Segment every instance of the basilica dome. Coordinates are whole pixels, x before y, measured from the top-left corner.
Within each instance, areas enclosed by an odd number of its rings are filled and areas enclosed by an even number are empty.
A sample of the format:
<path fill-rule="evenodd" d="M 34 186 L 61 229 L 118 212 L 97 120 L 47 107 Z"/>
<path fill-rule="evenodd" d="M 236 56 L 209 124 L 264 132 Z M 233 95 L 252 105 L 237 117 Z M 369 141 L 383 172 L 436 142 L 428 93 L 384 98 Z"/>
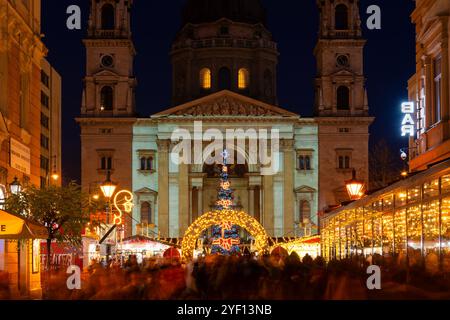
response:
<path fill-rule="evenodd" d="M 183 25 L 190 23 L 196 24 L 212 22 L 216 21 L 222 18 L 227 18 L 233 21 L 254 24 L 261 23 L 265 25 L 266 23 L 266 12 L 262 5 L 260 0 L 187 0 L 187 1 L 183 9 Z"/>

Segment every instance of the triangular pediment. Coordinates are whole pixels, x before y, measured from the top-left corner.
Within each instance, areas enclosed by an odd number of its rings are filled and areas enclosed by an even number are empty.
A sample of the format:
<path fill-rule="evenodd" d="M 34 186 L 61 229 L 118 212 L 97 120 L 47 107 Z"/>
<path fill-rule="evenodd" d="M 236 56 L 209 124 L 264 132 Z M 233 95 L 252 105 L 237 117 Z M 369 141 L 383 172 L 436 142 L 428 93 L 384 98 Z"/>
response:
<path fill-rule="evenodd" d="M 316 192 L 316 189 L 313 188 L 308 186 L 302 186 L 300 187 L 299 187 L 295 189 L 295 193 L 312 193 Z"/>
<path fill-rule="evenodd" d="M 332 76 L 354 76 L 355 74 L 355 73 L 349 70 L 345 69 L 342 69 L 332 74 Z"/>
<path fill-rule="evenodd" d="M 153 117 L 179 117 L 183 116 L 200 117 L 217 117 L 221 116 L 236 117 L 294 117 L 298 119 L 299 115 L 276 106 L 271 105 L 249 97 L 245 96 L 226 90 L 225 90 L 201 98 L 167 110 L 154 115 Z"/>
<path fill-rule="evenodd" d="M 120 75 L 112 71 L 108 70 L 102 70 L 97 73 L 95 73 L 95 77 L 116 77 Z"/>
<path fill-rule="evenodd" d="M 159 194 L 155 191 L 149 188 L 145 187 L 140 189 L 134 192 L 137 194 L 149 194 L 155 195 Z"/>

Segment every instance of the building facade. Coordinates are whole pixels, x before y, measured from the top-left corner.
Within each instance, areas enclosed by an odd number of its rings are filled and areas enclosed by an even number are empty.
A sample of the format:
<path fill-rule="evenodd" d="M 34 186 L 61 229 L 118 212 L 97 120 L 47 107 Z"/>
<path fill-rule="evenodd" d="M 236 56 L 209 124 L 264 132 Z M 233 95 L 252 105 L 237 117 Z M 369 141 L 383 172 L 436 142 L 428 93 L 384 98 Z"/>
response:
<path fill-rule="evenodd" d="M 82 168 L 81 177 L 83 189 L 92 196 L 100 193 L 99 186 L 106 178 L 108 170 L 121 189 L 132 189 L 132 170 L 131 157 L 133 126 L 135 119 L 135 104 L 134 97 L 136 81 L 133 68 L 135 52 L 134 45 L 131 37 L 130 20 L 130 11 L 133 1 L 103 1 L 91 1 L 91 8 L 87 36 L 84 42 L 86 49 L 86 73 L 83 92 L 81 114 L 77 121 L 81 128 L 81 158 Z M 126 227 L 131 228 L 131 219 L 127 216 Z M 127 234 L 131 234 L 132 230 L 128 229 Z"/>
<path fill-rule="evenodd" d="M 358 178 L 367 182 L 369 175 L 368 153 L 369 145 L 369 127 L 375 118 L 369 117 L 369 107 L 364 74 L 364 47 L 366 42 L 362 37 L 361 24 L 358 1 L 334 1 L 317 1 L 320 13 L 319 39 L 314 52 L 317 60 L 317 76 L 315 80 L 315 88 L 316 92 L 315 109 L 316 120 L 319 126 L 319 166 L 320 170 L 319 179 L 319 210 L 324 211 L 349 199 L 343 182 L 352 178 L 352 169 L 356 170 Z"/>
<path fill-rule="evenodd" d="M 41 131 L 40 117 L 41 113 L 41 63 L 47 51 L 41 40 L 40 24 L 41 10 L 41 1 L 17 0 L 0 0 L 0 151 L 0 209 L 4 208 L 3 203 L 9 192 L 9 185 L 16 177 L 23 187 L 31 185 L 39 186 L 41 174 L 41 147 L 40 143 Z M 24 295 L 40 296 L 40 277 L 39 270 L 35 273 L 32 264 L 32 251 L 30 241 L 21 249 L 17 242 L 12 240 L 0 240 L 0 270 L 7 271 L 10 275 L 12 292 Z"/>
<path fill-rule="evenodd" d="M 172 106 L 161 112 L 146 118 L 135 117 L 133 59 L 135 52 L 129 28 L 131 1 L 92 1 L 88 35 L 85 41 L 87 53 L 87 66 L 81 116 L 77 120 L 82 128 L 82 187 L 93 194 L 110 170 L 114 182 L 134 193 L 135 201 L 132 216 L 127 222 L 127 235 L 136 234 L 175 238 L 182 237 L 187 228 L 196 218 L 213 209 L 218 187 L 217 166 L 204 162 L 180 162 L 181 153 L 174 152 L 181 139 L 174 140 L 174 133 L 181 130 L 188 133 L 202 147 L 208 146 L 212 139 L 202 139 L 213 130 L 225 136 L 228 130 L 241 130 L 245 137 L 246 144 L 221 145 L 234 154 L 231 181 L 237 207 L 247 212 L 262 224 L 272 237 L 299 236 L 318 232 L 318 212 L 343 201 L 344 180 L 351 178 L 351 167 L 357 168 L 359 178 L 368 179 L 368 128 L 373 119 L 369 117 L 363 70 L 363 48 L 357 4 L 351 0 L 319 3 L 322 14 L 321 34 L 315 51 L 319 64 L 316 86 L 317 91 L 316 118 L 304 118 L 277 105 L 277 45 L 267 27 L 265 11 L 259 0 L 224 0 L 218 1 L 188 0 L 183 10 L 183 23 L 172 45 L 173 85 Z M 249 130 L 267 130 L 269 141 L 278 141 L 279 153 L 272 158 L 280 166 L 271 174 L 266 174 L 267 163 L 252 161 L 257 153 L 250 147 Z M 273 129 L 279 131 L 279 140 L 269 138 Z M 198 157 L 201 149 L 188 152 L 191 159 Z M 334 21 L 335 14 L 346 23 Z M 258 144 L 265 140 L 257 137 Z"/>
<path fill-rule="evenodd" d="M 61 103 L 61 93 L 62 87 L 61 78 L 57 71 L 52 67 L 46 59 L 43 59 L 41 65 L 41 130 L 40 143 L 41 149 L 40 166 L 41 170 L 40 185 L 42 187 L 53 185 L 61 185 L 62 179 L 61 174 L 61 116 L 62 112 Z"/>
<path fill-rule="evenodd" d="M 334 211 L 321 222 L 322 254 L 328 259 L 349 257 L 362 254 L 367 255 L 377 254 L 394 258 L 403 265 L 425 266 L 429 272 L 450 271 L 450 177 L 449 94 L 449 64 L 448 41 L 450 3 L 445 0 L 418 0 L 411 20 L 416 26 L 416 49 L 417 65 L 416 74 L 409 79 L 408 85 L 410 102 L 414 102 L 415 120 L 414 134 L 410 137 L 409 152 L 410 176 L 399 182 Z"/>
<path fill-rule="evenodd" d="M 450 2 L 443 0 L 421 0 L 416 2 L 416 8 L 412 15 L 412 20 L 416 27 L 417 40 L 416 45 L 416 73 L 409 81 L 408 85 L 410 101 L 415 102 L 416 108 L 416 135 L 410 139 L 410 171 L 417 171 L 424 170 L 430 165 L 450 157 L 450 59 L 448 46 L 450 27 Z"/>

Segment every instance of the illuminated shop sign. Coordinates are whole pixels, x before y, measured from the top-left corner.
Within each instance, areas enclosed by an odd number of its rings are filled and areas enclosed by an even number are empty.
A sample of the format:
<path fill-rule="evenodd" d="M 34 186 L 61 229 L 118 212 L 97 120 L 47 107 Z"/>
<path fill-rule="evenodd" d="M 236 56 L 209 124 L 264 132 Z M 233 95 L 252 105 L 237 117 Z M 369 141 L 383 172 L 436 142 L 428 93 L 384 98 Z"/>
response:
<path fill-rule="evenodd" d="M 413 117 L 414 115 L 415 110 L 415 106 L 414 102 L 403 102 L 401 108 L 402 112 L 404 115 L 401 128 L 401 134 L 403 137 L 406 136 L 414 137 L 415 129 L 415 122 Z"/>

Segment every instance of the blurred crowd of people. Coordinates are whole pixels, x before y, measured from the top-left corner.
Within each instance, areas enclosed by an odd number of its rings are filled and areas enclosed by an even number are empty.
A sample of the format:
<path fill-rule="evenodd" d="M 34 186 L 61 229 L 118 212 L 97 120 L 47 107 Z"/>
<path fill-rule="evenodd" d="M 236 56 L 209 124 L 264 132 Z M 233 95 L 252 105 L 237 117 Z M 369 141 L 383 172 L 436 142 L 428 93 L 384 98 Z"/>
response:
<path fill-rule="evenodd" d="M 45 299 L 118 300 L 218 300 L 297 300 L 400 299 L 450 299 L 450 275 L 442 273 L 429 274 L 424 268 L 415 267 L 411 268 L 401 267 L 395 261 L 376 256 L 368 258 L 356 257 L 344 260 L 334 260 L 327 263 L 320 257 L 313 259 L 307 255 L 301 260 L 296 253 L 286 257 L 264 256 L 257 258 L 249 257 L 211 255 L 183 265 L 178 259 L 146 259 L 139 265 L 134 255 L 122 266 L 113 262 L 106 266 L 98 262 L 93 263 L 82 276 L 82 290 L 68 290 L 66 285 L 67 275 L 62 273 L 52 275 L 45 291 Z M 372 263 L 381 267 L 381 278 L 382 290 L 368 290 L 366 282 L 369 276 L 366 268 Z"/>

